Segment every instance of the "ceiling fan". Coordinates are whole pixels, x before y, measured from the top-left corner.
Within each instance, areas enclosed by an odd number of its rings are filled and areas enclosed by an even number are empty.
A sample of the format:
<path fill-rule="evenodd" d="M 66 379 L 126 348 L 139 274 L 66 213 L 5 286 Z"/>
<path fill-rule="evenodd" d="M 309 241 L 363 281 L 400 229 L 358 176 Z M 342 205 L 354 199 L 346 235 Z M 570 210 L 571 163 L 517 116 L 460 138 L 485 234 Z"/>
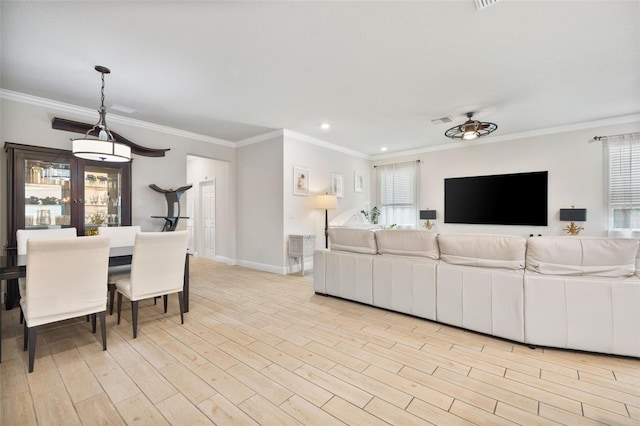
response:
<path fill-rule="evenodd" d="M 465 123 L 452 127 L 445 132 L 445 136 L 454 139 L 470 140 L 485 136 L 497 130 L 498 126 L 496 124 L 489 122 L 481 122 L 477 120 L 472 120 L 473 112 L 469 112 L 465 115 L 469 118 Z"/>

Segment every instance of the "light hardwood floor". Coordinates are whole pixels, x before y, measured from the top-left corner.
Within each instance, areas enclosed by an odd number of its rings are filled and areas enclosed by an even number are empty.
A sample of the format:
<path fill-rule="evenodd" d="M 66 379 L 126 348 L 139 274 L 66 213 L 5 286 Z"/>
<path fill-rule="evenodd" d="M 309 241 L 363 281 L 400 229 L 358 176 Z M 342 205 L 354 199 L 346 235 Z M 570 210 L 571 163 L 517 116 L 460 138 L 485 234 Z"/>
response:
<path fill-rule="evenodd" d="M 81 319 L 46 327 L 38 336 L 35 371 L 27 375 L 26 352 L 22 352 L 22 328 L 18 321 L 18 310 L 3 311 L 3 361 L 0 365 L 1 426 L 24 425 L 125 424 L 312 425 L 403 425 L 422 424 L 456 425 L 549 424 L 582 425 L 640 425 L 640 360 L 635 359 L 540 348 L 534 350 L 522 345 L 343 300 L 313 294 L 312 276 L 280 276 L 195 258 L 191 262 L 191 309 L 180 326 L 176 296 L 170 298 L 169 314 L 163 314 L 161 304 L 142 303 L 138 339 L 132 339 L 129 304 L 119 327 L 113 315 L 107 321 L 108 351 L 102 352 L 98 334 L 91 334 L 89 324 Z"/>

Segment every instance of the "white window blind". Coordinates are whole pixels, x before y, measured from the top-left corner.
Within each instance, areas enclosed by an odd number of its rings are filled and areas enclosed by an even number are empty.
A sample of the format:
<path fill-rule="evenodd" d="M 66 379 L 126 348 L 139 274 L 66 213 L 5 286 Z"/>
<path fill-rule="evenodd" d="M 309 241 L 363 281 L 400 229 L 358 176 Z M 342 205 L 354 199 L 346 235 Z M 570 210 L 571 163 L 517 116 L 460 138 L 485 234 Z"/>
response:
<path fill-rule="evenodd" d="M 606 176 L 608 181 L 605 186 L 608 190 L 606 196 L 608 207 L 608 213 L 609 231 L 623 231 L 640 230 L 640 133 L 608 138 L 605 141 L 605 156 L 608 169 Z"/>
<path fill-rule="evenodd" d="M 380 166 L 376 166 L 378 201 L 377 205 L 381 213 L 379 223 L 386 226 L 394 225 L 406 227 L 415 227 L 417 222 L 417 184 L 419 180 L 419 163 L 415 161 L 411 162 Z"/>

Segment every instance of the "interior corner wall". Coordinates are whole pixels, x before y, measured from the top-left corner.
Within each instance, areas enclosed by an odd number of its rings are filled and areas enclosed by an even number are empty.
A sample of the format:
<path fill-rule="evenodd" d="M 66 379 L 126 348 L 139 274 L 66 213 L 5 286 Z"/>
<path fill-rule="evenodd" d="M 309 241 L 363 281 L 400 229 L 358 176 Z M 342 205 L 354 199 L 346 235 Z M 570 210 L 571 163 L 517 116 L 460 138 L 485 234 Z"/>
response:
<path fill-rule="evenodd" d="M 284 248 L 282 254 L 287 263 L 287 268 L 291 273 L 292 265 L 287 252 L 287 240 L 289 235 L 316 235 L 316 248 L 325 248 L 324 230 L 325 222 L 325 211 L 315 208 L 315 198 L 318 194 L 331 193 L 331 174 L 338 174 L 343 176 L 343 196 L 338 198 L 337 209 L 328 211 L 329 221 L 341 213 L 358 212 L 366 207 L 370 202 L 369 191 L 370 173 L 371 167 L 368 159 L 353 156 L 316 144 L 297 139 L 291 136 L 284 136 L 284 177 L 282 184 L 284 195 L 284 231 L 282 235 Z M 309 196 L 294 195 L 293 191 L 294 181 L 294 167 L 301 167 L 309 169 Z M 364 177 L 363 192 L 355 192 L 355 176 L 356 172 Z"/>
<path fill-rule="evenodd" d="M 237 167 L 236 176 L 236 191 L 237 229 L 236 233 L 237 265 L 280 274 L 285 273 L 282 255 L 283 215 L 283 195 L 282 191 L 283 169 L 283 141 L 281 136 L 268 140 L 236 148 Z"/>
<path fill-rule="evenodd" d="M 559 209 L 574 206 L 587 209 L 587 221 L 583 225 L 585 229 L 579 234 L 587 236 L 607 236 L 607 215 L 604 197 L 603 142 L 592 141 L 593 137 L 640 131 L 640 122 L 622 125 L 609 126 L 576 131 L 570 131 L 493 143 L 489 141 L 469 142 L 467 146 L 423 153 L 416 155 L 372 161 L 373 165 L 386 164 L 421 159 L 420 172 L 419 209 L 437 209 L 437 217 L 432 232 L 445 233 L 491 233 L 528 236 L 532 235 L 566 235 L 562 229 L 568 223 L 559 221 Z M 548 170 L 548 226 L 515 226 L 456 224 L 444 223 L 444 178 L 528 172 Z M 372 195 L 375 187 L 375 175 L 372 175 Z M 518 191 L 526 191 L 528 188 L 514 188 Z"/>
<path fill-rule="evenodd" d="M 164 223 L 163 219 L 152 219 L 154 215 L 164 216 L 167 212 L 167 205 L 165 197 L 149 188 L 149 184 L 155 184 L 162 188 L 176 188 L 186 184 L 186 158 L 188 154 L 217 159 L 229 162 L 231 180 L 229 184 L 230 189 L 235 187 L 235 152 L 233 148 L 146 128 L 117 123 L 117 120 L 111 120 L 111 128 L 133 142 L 146 147 L 160 149 L 170 148 L 165 157 L 144 157 L 133 154 L 132 173 L 132 223 L 141 226 L 143 231 L 160 231 Z M 70 138 L 79 136 L 78 134 L 52 129 L 52 118 L 59 117 L 84 122 L 94 122 L 98 117 L 89 118 L 71 113 L 66 109 L 57 109 L 54 104 L 47 106 L 30 104 L 1 98 L 0 103 L 0 136 L 3 142 L 7 142 L 71 150 Z M 3 243 L 7 242 L 6 225 L 6 154 L 3 148 L 0 154 L 0 187 L 2 191 L 0 202 L 0 233 Z M 186 210 L 186 205 L 181 205 L 181 209 Z"/>

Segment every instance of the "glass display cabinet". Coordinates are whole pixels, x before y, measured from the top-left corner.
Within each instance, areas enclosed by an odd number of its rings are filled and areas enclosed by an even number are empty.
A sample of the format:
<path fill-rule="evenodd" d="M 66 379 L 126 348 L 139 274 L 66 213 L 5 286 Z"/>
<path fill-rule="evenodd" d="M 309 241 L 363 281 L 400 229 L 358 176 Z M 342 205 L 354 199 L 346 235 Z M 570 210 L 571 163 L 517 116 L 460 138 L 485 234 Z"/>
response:
<path fill-rule="evenodd" d="M 7 162 L 7 221 L 6 225 L 7 235 L 5 251 L 10 254 L 17 252 L 16 230 L 21 229 L 35 229 L 75 227 L 79 236 L 97 234 L 99 226 L 110 226 L 131 225 L 131 163 L 106 163 L 80 159 L 73 156 L 71 151 L 17 144 L 6 142 L 5 147 Z M 19 294 L 16 280 L 8 280 L 7 285 L 7 293 L 5 309 L 9 310 L 18 304 Z"/>
<path fill-rule="evenodd" d="M 96 235 L 100 226 L 131 225 L 131 163 L 104 163 L 75 158 L 70 151 L 16 144 L 6 142 L 8 183 L 7 206 L 7 248 L 15 247 L 16 243 L 15 238 L 17 229 L 75 227 L 79 235 Z"/>

